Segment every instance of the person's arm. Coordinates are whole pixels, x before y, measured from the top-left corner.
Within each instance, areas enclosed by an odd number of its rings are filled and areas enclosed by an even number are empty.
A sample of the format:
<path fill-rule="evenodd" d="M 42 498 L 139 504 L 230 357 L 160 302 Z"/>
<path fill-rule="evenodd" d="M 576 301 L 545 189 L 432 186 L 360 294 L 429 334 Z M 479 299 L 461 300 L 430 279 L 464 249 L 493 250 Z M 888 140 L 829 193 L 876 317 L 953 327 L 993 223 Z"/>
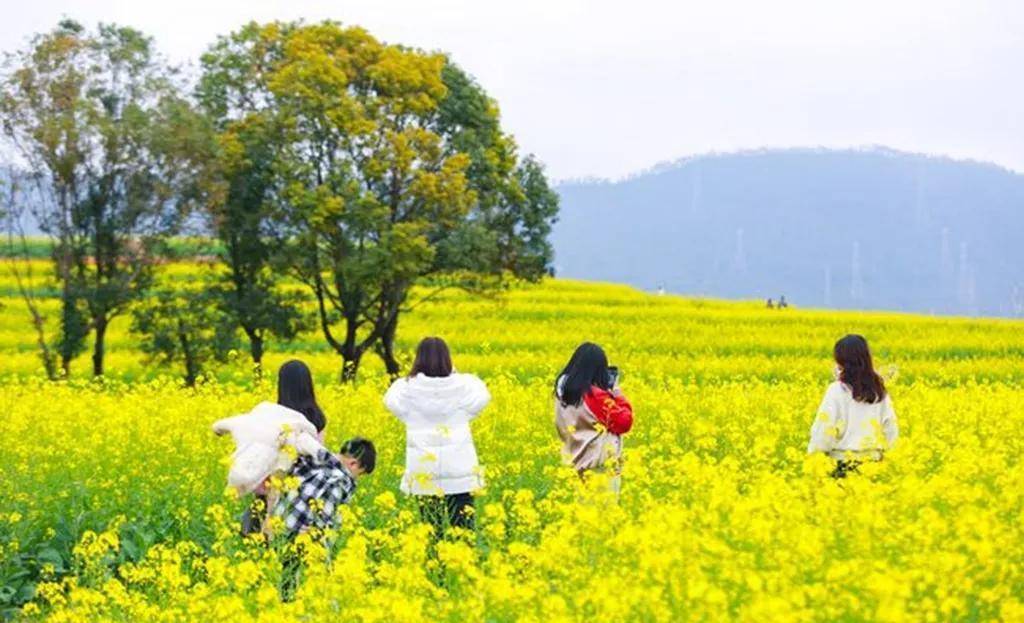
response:
<path fill-rule="evenodd" d="M 899 435 L 898 421 L 892 403 L 891 396 L 887 394 L 884 400 L 883 411 L 881 423 L 882 429 L 886 440 L 887 448 L 891 449 L 895 445 Z"/>
<path fill-rule="evenodd" d="M 808 453 L 821 452 L 826 453 L 833 449 L 839 436 L 837 428 L 838 407 L 835 393 L 838 386 L 833 384 L 827 390 L 818 408 L 814 421 L 810 430 L 810 439 L 807 450 Z"/>
<path fill-rule="evenodd" d="M 404 421 L 404 415 L 402 406 L 404 390 L 407 383 L 407 379 L 401 378 L 394 381 L 386 392 L 383 400 L 386 407 L 393 415 Z"/>
<path fill-rule="evenodd" d="M 491 395 L 484 382 L 474 375 L 466 375 L 467 383 L 467 395 L 464 402 L 464 409 L 468 415 L 470 420 L 474 419 L 489 403 L 491 399 Z"/>
<path fill-rule="evenodd" d="M 291 444 L 296 450 L 300 454 L 318 458 L 320 451 L 327 451 L 320 440 L 306 432 L 294 434 Z"/>

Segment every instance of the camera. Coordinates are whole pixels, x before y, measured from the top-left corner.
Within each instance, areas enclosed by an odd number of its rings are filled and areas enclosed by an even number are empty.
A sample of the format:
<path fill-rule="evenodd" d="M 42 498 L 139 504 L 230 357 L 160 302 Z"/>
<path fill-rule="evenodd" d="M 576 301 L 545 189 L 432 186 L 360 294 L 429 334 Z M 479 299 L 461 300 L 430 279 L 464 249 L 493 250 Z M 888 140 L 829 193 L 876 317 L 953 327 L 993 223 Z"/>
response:
<path fill-rule="evenodd" d="M 614 388 L 618 383 L 621 377 L 620 369 L 616 366 L 608 366 L 608 384 L 609 388 Z"/>

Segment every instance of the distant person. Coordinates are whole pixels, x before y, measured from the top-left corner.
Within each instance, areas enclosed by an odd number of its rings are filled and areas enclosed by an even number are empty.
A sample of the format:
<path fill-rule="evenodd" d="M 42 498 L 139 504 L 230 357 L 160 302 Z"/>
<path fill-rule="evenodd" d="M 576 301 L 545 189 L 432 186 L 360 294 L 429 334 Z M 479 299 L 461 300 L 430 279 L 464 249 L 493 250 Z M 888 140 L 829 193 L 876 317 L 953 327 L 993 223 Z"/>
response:
<path fill-rule="evenodd" d="M 775 306 L 772 298 L 768 298 L 766 304 L 767 309 L 774 309 Z"/>
<path fill-rule="evenodd" d="M 856 472 L 860 464 L 865 460 L 880 461 L 886 451 L 894 445 L 898 436 L 898 425 L 891 398 L 886 389 L 882 378 L 874 369 L 867 341 L 861 335 L 848 335 L 836 342 L 833 353 L 836 366 L 834 373 L 836 379 L 827 389 L 810 432 L 809 453 L 823 452 L 837 461 L 832 477 L 843 478 L 850 472 Z"/>
<path fill-rule="evenodd" d="M 631 430 L 633 423 L 633 409 L 618 385 L 618 369 L 609 367 L 606 354 L 600 346 L 587 342 L 578 347 L 561 373 L 556 377 L 554 385 L 556 429 L 563 444 L 563 455 L 584 480 L 590 472 L 609 474 L 611 489 L 618 494 L 621 487 L 622 436 Z"/>
<path fill-rule="evenodd" d="M 474 529 L 474 492 L 484 485 L 469 424 L 490 401 L 490 395 L 484 383 L 476 376 L 455 371 L 447 344 L 439 337 L 427 337 L 420 342 L 409 377 L 399 378 L 391 385 L 384 398 L 385 405 L 406 427 L 406 469 L 400 486 L 403 492 L 417 497 L 422 519 L 433 525 L 436 539 L 443 536 L 447 527 Z"/>
<path fill-rule="evenodd" d="M 778 308 L 781 309 L 788 308 L 788 303 L 785 296 L 781 295 L 778 304 Z"/>

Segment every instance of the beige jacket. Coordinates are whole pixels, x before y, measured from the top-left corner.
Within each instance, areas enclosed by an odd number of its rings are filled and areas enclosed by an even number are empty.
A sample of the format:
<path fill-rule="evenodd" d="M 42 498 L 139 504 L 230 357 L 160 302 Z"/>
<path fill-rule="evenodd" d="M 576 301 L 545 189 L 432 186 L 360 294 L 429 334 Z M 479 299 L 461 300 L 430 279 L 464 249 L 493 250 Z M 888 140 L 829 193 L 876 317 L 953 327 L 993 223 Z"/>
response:
<path fill-rule="evenodd" d="M 622 436 L 631 429 L 633 417 L 632 407 L 622 394 L 616 390 L 612 394 L 594 386 L 578 405 L 565 405 L 559 398 L 555 398 L 555 425 L 563 445 L 563 455 L 579 472 L 613 466 L 617 474 L 621 470 Z"/>

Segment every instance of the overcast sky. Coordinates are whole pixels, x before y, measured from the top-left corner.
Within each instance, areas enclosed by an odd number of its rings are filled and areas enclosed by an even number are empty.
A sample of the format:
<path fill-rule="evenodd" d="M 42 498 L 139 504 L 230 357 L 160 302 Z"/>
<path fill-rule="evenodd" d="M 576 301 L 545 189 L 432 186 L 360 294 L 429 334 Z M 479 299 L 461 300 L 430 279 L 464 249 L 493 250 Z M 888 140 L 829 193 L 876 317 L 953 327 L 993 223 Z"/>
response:
<path fill-rule="evenodd" d="M 87 23 L 111 21 L 134 26 L 154 36 L 161 51 L 176 62 L 193 62 L 216 35 L 228 32 L 249 20 L 333 19 L 364 26 L 381 39 L 448 52 L 499 101 L 506 129 L 514 133 L 523 149 L 538 155 L 556 179 L 583 176 L 616 177 L 686 155 L 770 146 L 881 146 L 992 161 L 1024 173 L 1024 3 L 1016 0 L 705 0 L 701 2 L 661 0 L 332 0 L 164 0 L 157 2 L 133 0 L 4 0 L 8 7 L 0 24 L 0 50 L 20 48 L 31 33 L 51 28 L 64 14 Z"/>

